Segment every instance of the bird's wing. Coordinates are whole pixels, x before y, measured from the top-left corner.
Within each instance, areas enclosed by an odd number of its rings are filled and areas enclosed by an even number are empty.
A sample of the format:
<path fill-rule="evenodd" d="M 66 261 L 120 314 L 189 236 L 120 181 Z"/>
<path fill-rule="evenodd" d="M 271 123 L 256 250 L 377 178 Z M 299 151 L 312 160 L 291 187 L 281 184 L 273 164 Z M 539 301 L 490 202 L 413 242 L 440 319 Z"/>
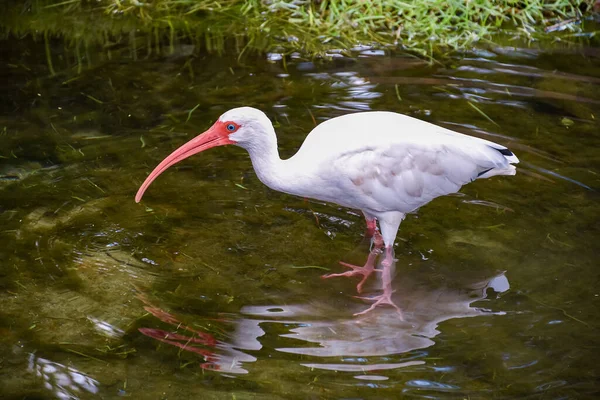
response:
<path fill-rule="evenodd" d="M 481 139 L 461 134 L 412 118 L 391 113 L 366 113 L 371 115 L 362 114 L 366 119 L 346 121 L 344 133 L 339 126 L 337 130 L 327 132 L 329 140 L 320 140 L 319 149 L 312 146 L 313 156 L 322 151 L 320 158 L 323 162 L 316 168 L 324 180 L 335 184 L 340 194 L 345 194 L 343 204 L 364 210 L 383 211 L 391 210 L 409 212 L 427 203 L 436 197 L 456 192 L 465 184 L 478 178 L 502 174 L 509 175 L 514 174 L 514 167 L 509 164 L 519 160 L 503 146 Z M 391 122 L 398 122 L 397 116 L 402 116 L 403 130 L 389 133 L 385 130 Z M 324 139 L 326 135 L 321 132 L 317 137 Z"/>
<path fill-rule="evenodd" d="M 478 174 L 485 169 L 468 156 L 446 146 L 432 146 L 424 147 L 412 144 L 395 145 L 384 148 L 372 148 L 346 153 L 332 161 L 328 172 L 337 177 L 336 183 L 342 191 L 353 197 L 353 202 L 357 208 L 378 211 L 392 210 L 409 212 L 427 203 L 436 197 L 456 192 L 465 184 L 477 178 Z"/>
<path fill-rule="evenodd" d="M 373 111 L 349 114 L 328 120 L 320 124 L 308 135 L 298 153 L 309 152 L 314 156 L 325 157 L 336 152 L 340 154 L 353 151 L 359 151 L 364 148 L 373 147 L 380 147 L 395 144 L 412 144 L 425 146 L 439 144 L 462 146 L 471 147 L 477 143 L 488 146 L 501 152 L 509 163 L 519 163 L 518 159 L 505 147 L 496 143 L 456 132 L 406 115 L 390 112 Z"/>

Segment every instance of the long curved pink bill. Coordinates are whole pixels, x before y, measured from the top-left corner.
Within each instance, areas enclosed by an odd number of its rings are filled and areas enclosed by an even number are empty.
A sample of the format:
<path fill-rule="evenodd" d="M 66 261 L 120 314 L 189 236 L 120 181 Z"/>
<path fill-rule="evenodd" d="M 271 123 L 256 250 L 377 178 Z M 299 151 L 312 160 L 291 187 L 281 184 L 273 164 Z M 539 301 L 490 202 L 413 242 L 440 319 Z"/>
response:
<path fill-rule="evenodd" d="M 226 135 L 221 134 L 214 124 L 210 129 L 181 146 L 164 159 L 148 176 L 139 189 L 135 197 L 136 204 L 140 202 L 145 192 L 152 182 L 162 173 L 171 166 L 193 155 L 213 147 L 234 143 Z"/>

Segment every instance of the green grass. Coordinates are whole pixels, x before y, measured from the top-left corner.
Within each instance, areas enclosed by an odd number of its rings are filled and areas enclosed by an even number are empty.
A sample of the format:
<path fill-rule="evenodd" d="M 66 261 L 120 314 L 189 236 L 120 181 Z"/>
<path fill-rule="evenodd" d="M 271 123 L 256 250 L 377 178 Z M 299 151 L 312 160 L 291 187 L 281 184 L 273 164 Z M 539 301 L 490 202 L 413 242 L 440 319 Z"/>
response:
<path fill-rule="evenodd" d="M 133 47 L 132 56 L 172 51 L 177 42 L 184 40 L 212 51 L 223 51 L 229 42 L 240 53 L 250 50 L 275 51 L 286 53 L 297 51 L 310 55 L 321 55 L 333 50 L 344 50 L 359 44 L 364 44 L 387 48 L 399 48 L 425 54 L 462 49 L 478 41 L 491 39 L 496 33 L 509 31 L 512 35 L 530 38 L 546 34 L 558 37 L 556 32 L 544 33 L 545 29 L 549 31 L 561 29 L 571 33 L 580 31 L 582 23 L 592 12 L 593 0 L 576 1 L 566 0 L 382 0 L 376 1 L 324 0 L 318 1 L 296 0 L 289 1 L 229 0 L 106 0 L 96 1 L 74 0 L 34 0 L 26 8 L 21 1 L 1 13 L 0 22 L 3 34 L 61 37 L 77 49 L 78 54 L 90 45 L 102 45 L 108 52 L 124 42 Z"/>

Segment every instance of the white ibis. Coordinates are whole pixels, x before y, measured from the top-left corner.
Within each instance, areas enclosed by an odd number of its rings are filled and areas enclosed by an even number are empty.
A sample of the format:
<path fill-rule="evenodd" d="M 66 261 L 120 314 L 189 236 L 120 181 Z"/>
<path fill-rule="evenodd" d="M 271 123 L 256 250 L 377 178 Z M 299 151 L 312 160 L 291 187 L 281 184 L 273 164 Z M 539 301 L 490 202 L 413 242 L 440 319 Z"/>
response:
<path fill-rule="evenodd" d="M 513 165 L 519 162 L 516 156 L 504 146 L 482 139 L 462 134 L 401 114 L 390 112 L 363 112 L 336 117 L 320 124 L 309 134 L 296 154 L 287 160 L 280 159 L 275 131 L 269 118 L 260 110 L 248 107 L 241 107 L 227 111 L 205 132 L 180 147 L 163 160 L 150 174 L 137 192 L 135 199 L 138 203 L 149 185 L 166 169 L 192 155 L 213 147 L 230 144 L 239 146 L 247 150 L 258 178 L 270 188 L 290 194 L 338 204 L 345 207 L 362 210 L 367 222 L 368 232 L 385 245 L 387 266 L 393 259 L 392 248 L 401 222 L 407 214 L 426 204 L 437 197 L 456 192 L 464 185 L 477 179 L 500 175 L 513 175 L 517 172 Z M 374 266 L 355 267 L 347 265 L 353 270 L 342 274 L 334 274 L 329 276 L 365 275 L 358 290 Z M 376 223 L 378 219 L 381 235 L 377 232 Z"/>

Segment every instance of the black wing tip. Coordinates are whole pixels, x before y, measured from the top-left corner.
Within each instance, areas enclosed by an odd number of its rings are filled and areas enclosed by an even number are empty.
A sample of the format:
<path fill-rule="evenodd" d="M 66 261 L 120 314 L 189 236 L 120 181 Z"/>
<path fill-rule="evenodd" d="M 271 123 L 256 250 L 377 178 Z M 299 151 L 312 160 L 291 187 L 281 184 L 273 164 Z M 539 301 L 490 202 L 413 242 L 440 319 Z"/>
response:
<path fill-rule="evenodd" d="M 490 168 L 485 170 L 484 170 L 478 173 L 477 177 L 480 177 L 486 173 L 492 170 L 493 169 L 495 168 Z"/>
<path fill-rule="evenodd" d="M 502 155 L 507 156 L 514 156 L 514 155 L 510 150 L 506 148 L 502 149 L 497 149 L 496 147 L 496 150 L 500 152 Z"/>

